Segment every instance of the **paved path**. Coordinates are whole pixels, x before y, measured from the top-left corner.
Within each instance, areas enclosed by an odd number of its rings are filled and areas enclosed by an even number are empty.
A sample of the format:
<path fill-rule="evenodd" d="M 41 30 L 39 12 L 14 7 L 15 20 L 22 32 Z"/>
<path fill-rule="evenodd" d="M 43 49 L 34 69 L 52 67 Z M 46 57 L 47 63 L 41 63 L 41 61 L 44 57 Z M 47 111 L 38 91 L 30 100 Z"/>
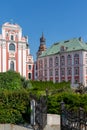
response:
<path fill-rule="evenodd" d="M 26 126 L 25 127 L 11 124 L 0 124 L 0 130 L 33 130 L 31 126 L 30 125 Z M 43 129 L 46 130 L 60 130 L 60 126 L 58 125 L 45 125 L 47 126 Z"/>
<path fill-rule="evenodd" d="M 58 125 L 53 125 L 51 126 L 47 125 L 44 130 L 60 130 L 60 126 Z"/>

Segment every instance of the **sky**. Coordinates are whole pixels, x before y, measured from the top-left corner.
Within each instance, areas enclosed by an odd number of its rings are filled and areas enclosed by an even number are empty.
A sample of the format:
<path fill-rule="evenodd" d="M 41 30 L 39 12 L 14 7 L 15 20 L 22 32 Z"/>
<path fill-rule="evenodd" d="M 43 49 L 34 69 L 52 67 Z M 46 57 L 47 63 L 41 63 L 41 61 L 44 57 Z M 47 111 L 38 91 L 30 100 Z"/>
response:
<path fill-rule="evenodd" d="M 13 21 L 13 22 L 18 24 L 22 27 L 23 35 L 24 36 L 28 36 L 29 40 L 30 52 L 33 56 L 35 61 L 36 59 L 36 53 L 40 44 L 40 38 L 42 35 L 42 31 L 46 40 L 46 47 L 48 48 L 53 44 L 56 42 L 62 41 L 65 40 L 69 40 L 69 39 L 82 37 L 83 39 L 83 40 L 87 41 L 87 0 L 0 0 L 0 28 L 5 22 L 9 22 Z"/>

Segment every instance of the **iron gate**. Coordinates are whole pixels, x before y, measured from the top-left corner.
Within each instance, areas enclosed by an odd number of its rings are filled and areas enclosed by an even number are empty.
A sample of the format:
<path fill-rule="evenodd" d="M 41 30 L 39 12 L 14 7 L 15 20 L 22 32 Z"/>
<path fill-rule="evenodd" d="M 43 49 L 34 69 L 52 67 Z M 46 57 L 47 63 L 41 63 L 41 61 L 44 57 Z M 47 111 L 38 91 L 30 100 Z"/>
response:
<path fill-rule="evenodd" d="M 45 97 L 41 96 L 39 100 L 36 102 L 35 113 L 35 121 L 38 126 L 39 130 L 44 130 L 42 129 L 46 126 L 47 122 L 47 99 Z"/>
<path fill-rule="evenodd" d="M 39 100 L 34 94 L 33 96 L 31 93 L 30 98 L 31 96 L 31 102 L 32 100 L 34 105 L 33 106 L 34 110 L 33 108 L 33 123 L 31 123 L 31 124 L 35 130 L 43 130 L 47 123 L 47 96 L 40 96 Z"/>
<path fill-rule="evenodd" d="M 87 130 L 87 113 L 83 110 L 85 109 L 79 108 L 79 110 L 78 111 L 74 111 L 66 109 L 64 102 L 62 102 L 61 105 L 61 130 Z"/>

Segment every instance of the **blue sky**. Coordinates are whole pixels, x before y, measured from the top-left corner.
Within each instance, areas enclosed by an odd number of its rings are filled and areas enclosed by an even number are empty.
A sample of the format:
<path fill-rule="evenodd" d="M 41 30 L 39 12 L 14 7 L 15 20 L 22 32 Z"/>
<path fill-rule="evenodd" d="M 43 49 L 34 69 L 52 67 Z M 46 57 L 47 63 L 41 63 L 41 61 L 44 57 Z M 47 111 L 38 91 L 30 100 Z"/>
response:
<path fill-rule="evenodd" d="M 51 46 L 54 43 L 63 40 L 67 40 L 72 38 L 79 37 L 81 36 L 83 39 L 87 41 L 87 0 L 0 0 L 0 28 L 2 24 L 6 22 L 10 22 L 11 19 L 13 19 L 13 21 L 21 26 L 23 31 L 23 35 L 28 35 L 29 39 L 30 51 L 33 56 L 34 56 L 34 61 L 36 57 L 36 53 L 40 44 L 40 42 L 39 40 L 43 32 L 46 39 L 46 44 L 47 48 Z"/>

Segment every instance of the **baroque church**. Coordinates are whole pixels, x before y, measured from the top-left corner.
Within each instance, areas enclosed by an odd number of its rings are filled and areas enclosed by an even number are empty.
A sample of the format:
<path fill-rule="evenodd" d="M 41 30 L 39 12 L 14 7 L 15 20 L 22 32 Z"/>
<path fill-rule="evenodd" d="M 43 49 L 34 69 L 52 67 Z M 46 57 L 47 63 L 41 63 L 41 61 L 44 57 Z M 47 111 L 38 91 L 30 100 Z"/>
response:
<path fill-rule="evenodd" d="M 30 53 L 30 50 L 28 42 L 28 37 L 26 36 L 22 36 L 22 28 L 17 24 L 15 24 L 7 22 L 2 25 L 2 33 L 0 35 L 0 72 L 5 72 L 9 70 L 11 70 L 21 73 L 19 74 L 23 76 L 27 78 L 25 79 L 29 79 L 33 80 L 34 78 L 34 64 L 33 57 Z"/>

